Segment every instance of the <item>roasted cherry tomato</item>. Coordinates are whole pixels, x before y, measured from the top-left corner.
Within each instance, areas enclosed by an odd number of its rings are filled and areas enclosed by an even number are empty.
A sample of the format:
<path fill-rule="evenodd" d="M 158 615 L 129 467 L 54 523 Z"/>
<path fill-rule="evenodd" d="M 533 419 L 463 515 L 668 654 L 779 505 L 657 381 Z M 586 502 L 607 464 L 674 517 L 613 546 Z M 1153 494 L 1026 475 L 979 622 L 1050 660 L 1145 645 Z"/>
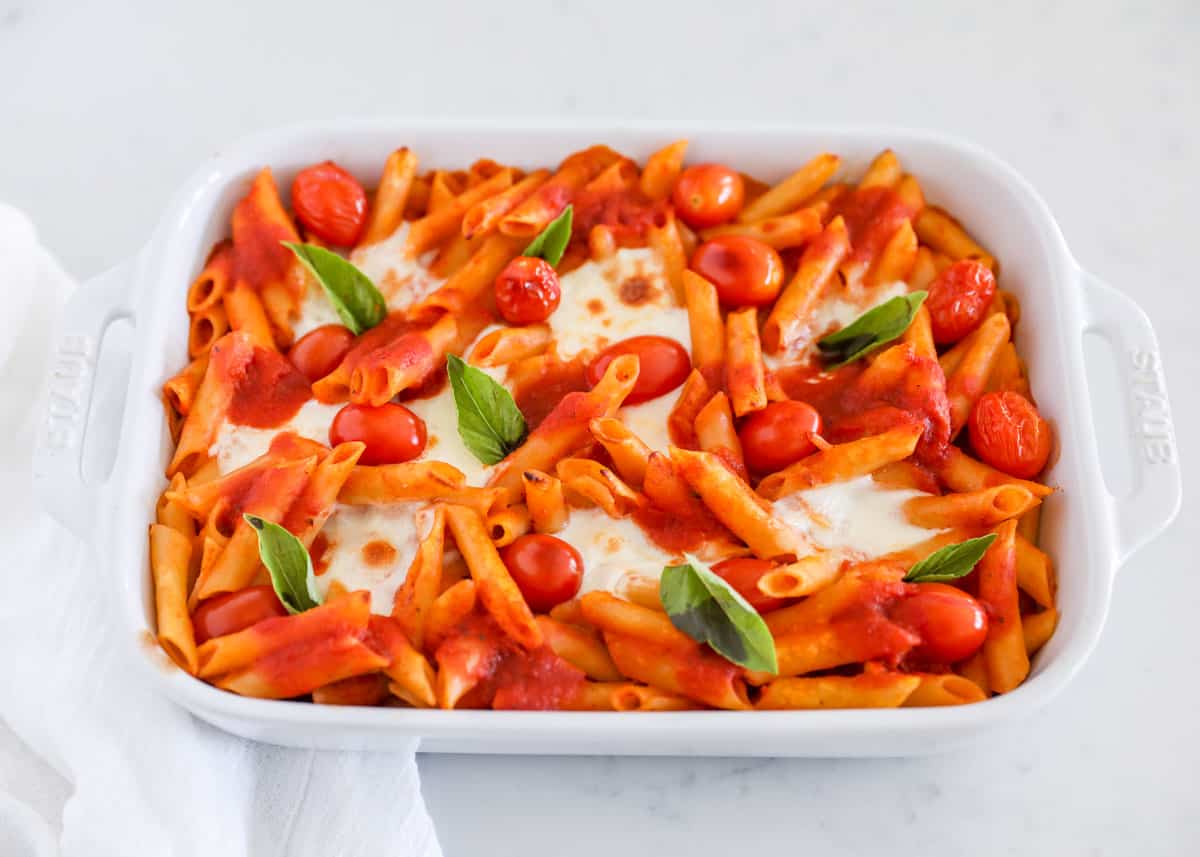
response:
<path fill-rule="evenodd" d="M 687 351 L 676 340 L 661 336 L 646 335 L 629 338 L 611 345 L 594 358 L 586 368 L 586 379 L 590 387 L 596 385 L 613 359 L 626 354 L 638 355 L 640 365 L 638 377 L 631 392 L 624 400 L 624 404 L 635 404 L 657 398 L 680 386 L 691 372 L 691 360 Z"/>
<path fill-rule="evenodd" d="M 361 236 L 367 221 L 367 197 L 363 188 L 351 174 L 330 160 L 308 167 L 296 175 L 291 188 L 292 204 L 297 217 L 307 230 L 321 240 L 333 245 L 348 247 L 355 245 Z"/>
<path fill-rule="evenodd" d="M 354 334 L 347 328 L 338 324 L 330 324 L 313 329 L 294 343 L 288 353 L 288 357 L 300 372 L 311 384 L 330 374 L 339 365 L 354 343 Z"/>
<path fill-rule="evenodd" d="M 753 413 L 743 421 L 738 431 L 746 464 L 750 470 L 759 473 L 770 473 L 781 469 L 815 452 L 816 448 L 810 438 L 810 434 L 821 434 L 822 422 L 819 413 L 809 404 L 799 401 L 780 401 L 770 403 L 763 409 Z"/>
<path fill-rule="evenodd" d="M 520 537 L 500 550 L 501 558 L 532 611 L 543 614 L 555 606 L 573 597 L 579 590 L 583 572 L 583 561 L 577 550 L 566 542 L 553 536 L 542 534 L 529 534 Z"/>
<path fill-rule="evenodd" d="M 925 304 L 930 313 L 933 337 L 938 345 L 947 345 L 957 342 L 976 328 L 984 318 L 995 294 L 996 284 L 993 272 L 979 261 L 965 259 L 954 263 L 939 274 L 928 287 L 928 295 Z"/>
<path fill-rule="evenodd" d="M 192 615 L 196 643 L 201 644 L 209 639 L 237 632 L 270 618 L 289 615 L 271 585 L 257 585 L 233 592 L 217 595 L 203 601 Z"/>
<path fill-rule="evenodd" d="M 751 237 L 736 235 L 722 235 L 701 244 L 692 257 L 690 267 L 713 283 L 723 304 L 732 307 L 763 306 L 773 302 L 781 290 L 783 279 L 783 263 L 778 253 L 770 246 Z"/>
<path fill-rule="evenodd" d="M 758 590 L 757 585 L 760 578 L 776 566 L 772 561 L 750 557 L 739 557 L 724 560 L 712 566 L 712 570 L 740 594 L 760 613 L 765 613 L 783 606 L 785 600 L 765 595 Z"/>
<path fill-rule="evenodd" d="M 744 183 L 740 174 L 726 166 L 714 163 L 705 163 L 686 168 L 679 177 L 675 186 L 672 199 L 676 212 L 691 227 L 700 229 L 721 224 L 733 219 L 741 210 L 744 200 Z"/>
<path fill-rule="evenodd" d="M 347 404 L 335 416 L 329 429 L 329 438 L 331 445 L 352 441 L 361 441 L 367 446 L 357 463 L 368 465 L 378 465 L 404 462 L 418 457 L 425 449 L 427 438 L 426 427 L 423 420 L 407 408 L 399 404 L 389 402 L 379 406 Z"/>
<path fill-rule="evenodd" d="M 546 320 L 558 306 L 561 298 L 561 287 L 557 273 L 548 262 L 539 258 L 522 256 L 513 259 L 497 277 L 494 284 L 496 305 L 503 318 L 511 324 L 520 325 L 538 323 Z"/>
<path fill-rule="evenodd" d="M 973 655 L 983 643 L 988 631 L 988 618 L 984 607 L 969 594 L 952 586 L 939 583 L 916 584 L 916 592 L 897 601 L 887 611 L 893 621 L 919 635 L 922 641 L 912 652 L 918 657 L 933 662 L 948 664 L 955 663 Z"/>
<path fill-rule="evenodd" d="M 1050 455 L 1052 444 L 1052 432 L 1049 424 L 1030 401 L 1018 393 L 1009 391 L 997 391 L 982 395 L 972 409 L 968 423 L 969 437 L 974 451 L 984 462 L 1012 476 L 1027 479 L 1036 476 L 1045 466 Z"/>

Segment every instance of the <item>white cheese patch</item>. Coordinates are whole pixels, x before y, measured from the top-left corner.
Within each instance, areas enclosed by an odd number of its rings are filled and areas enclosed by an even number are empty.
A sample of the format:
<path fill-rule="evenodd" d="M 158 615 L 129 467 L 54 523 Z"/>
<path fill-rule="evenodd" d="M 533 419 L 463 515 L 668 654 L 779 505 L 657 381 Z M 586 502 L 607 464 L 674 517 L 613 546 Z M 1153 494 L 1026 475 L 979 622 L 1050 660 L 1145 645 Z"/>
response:
<path fill-rule="evenodd" d="M 224 474 L 241 467 L 266 453 L 274 437 L 289 431 L 324 444 L 329 444 L 329 426 L 342 405 L 338 404 L 325 404 L 311 398 L 286 422 L 278 427 L 263 429 L 223 422 L 207 454 L 217 459 L 219 471 Z"/>
<path fill-rule="evenodd" d="M 775 355 L 764 355 L 764 362 L 770 370 L 794 363 L 807 354 L 811 348 L 815 349 L 816 340 L 851 323 L 867 311 L 895 297 L 907 294 L 910 288 L 902 280 L 869 288 L 865 288 L 852 295 L 844 293 L 826 295 L 818 302 L 800 335 L 790 344 L 787 350 Z"/>
<path fill-rule="evenodd" d="M 410 226 L 406 221 L 392 235 L 382 241 L 355 249 L 350 256 L 351 261 L 372 280 L 386 297 L 389 309 L 404 309 L 421 300 L 433 292 L 444 280 L 433 275 L 428 269 L 436 255 L 434 250 L 416 259 L 409 258 L 405 252 Z"/>
<path fill-rule="evenodd" d="M 333 305 L 329 300 L 323 289 L 313 281 L 309 286 L 299 308 L 299 316 L 293 323 L 294 340 L 298 340 L 306 334 L 319 327 L 331 324 L 343 324 Z"/>
<path fill-rule="evenodd" d="M 614 591 L 625 574 L 630 572 L 658 580 L 665 566 L 675 564 L 678 558 L 653 543 L 643 530 L 630 518 L 614 519 L 598 508 L 572 510 L 564 528 L 554 535 L 575 547 L 581 555 L 584 570 L 580 593 L 598 590 Z"/>
<path fill-rule="evenodd" d="M 467 484 L 474 486 L 484 485 L 492 469 L 479 461 L 463 442 L 459 434 L 457 410 L 451 388 L 448 383 L 436 396 L 407 401 L 403 404 L 424 421 L 426 426 L 427 444 L 420 460 L 435 460 L 447 463 L 462 471 L 467 478 Z"/>
<path fill-rule="evenodd" d="M 775 518 L 790 528 L 801 533 L 817 546 L 830 550 L 840 550 L 861 559 L 870 559 L 918 544 L 943 531 L 923 528 L 910 523 L 903 510 L 904 503 L 913 498 L 927 495 L 923 492 L 905 489 L 893 489 L 877 484 L 870 475 L 820 486 L 783 497 L 774 503 L 773 512 Z"/>
<path fill-rule="evenodd" d="M 617 416 L 628 428 L 652 450 L 666 453 L 672 442 L 669 433 L 667 420 L 682 391 L 678 389 L 646 402 L 622 407 L 618 412 Z"/>
<path fill-rule="evenodd" d="M 658 335 L 674 339 L 690 351 L 691 344 L 687 310 L 676 304 L 660 255 L 654 250 L 625 248 L 605 260 L 588 262 L 561 278 L 562 299 L 559 306 L 549 318 L 559 358 L 568 360 L 583 352 L 596 353 L 608 345 L 636 335 Z"/>
<path fill-rule="evenodd" d="M 406 577 L 421 542 L 429 533 L 433 522 L 432 508 L 425 502 L 400 502 L 386 505 L 337 505 L 322 529 L 327 545 L 323 557 L 324 570 L 316 578 L 317 587 L 323 597 L 335 579 L 351 591 L 366 590 L 371 593 L 371 611 L 377 614 L 390 615 L 395 593 Z"/>

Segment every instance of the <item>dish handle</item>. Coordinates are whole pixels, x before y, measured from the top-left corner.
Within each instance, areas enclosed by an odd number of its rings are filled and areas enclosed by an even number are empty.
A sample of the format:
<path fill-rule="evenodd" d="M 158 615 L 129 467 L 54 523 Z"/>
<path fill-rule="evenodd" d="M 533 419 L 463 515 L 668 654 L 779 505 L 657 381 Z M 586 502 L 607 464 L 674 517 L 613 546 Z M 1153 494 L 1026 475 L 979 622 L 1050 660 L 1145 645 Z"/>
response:
<path fill-rule="evenodd" d="M 83 454 L 101 344 L 108 326 L 120 318 L 134 318 L 130 297 L 141 255 L 137 255 L 108 271 L 79 284 L 64 306 L 50 364 L 44 422 L 37 436 L 33 462 L 33 490 L 44 510 L 86 542 L 91 538 L 102 485 L 86 481 L 83 472 Z"/>
<path fill-rule="evenodd" d="M 1144 311 L 1129 297 L 1086 271 L 1081 271 L 1086 315 L 1085 332 L 1095 332 L 1116 348 L 1118 372 L 1126 410 L 1124 424 L 1131 434 L 1137 458 L 1134 469 L 1134 487 L 1127 496 L 1109 497 L 1120 564 L 1164 530 L 1178 514 L 1182 498 L 1181 476 L 1160 351 L 1153 328 Z"/>

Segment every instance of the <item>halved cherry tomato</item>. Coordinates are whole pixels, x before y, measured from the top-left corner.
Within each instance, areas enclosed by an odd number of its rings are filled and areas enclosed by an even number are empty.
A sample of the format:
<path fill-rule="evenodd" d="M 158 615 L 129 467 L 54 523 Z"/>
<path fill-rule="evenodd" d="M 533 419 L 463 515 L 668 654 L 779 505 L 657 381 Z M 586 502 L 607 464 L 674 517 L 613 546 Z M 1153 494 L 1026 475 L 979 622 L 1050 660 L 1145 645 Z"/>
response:
<path fill-rule="evenodd" d="M 984 462 L 1012 476 L 1027 479 L 1034 477 L 1045 467 L 1051 452 L 1053 430 L 1030 401 L 1018 393 L 1009 391 L 996 391 L 982 395 L 972 409 L 968 423 L 969 437 L 974 451 Z"/>
<path fill-rule="evenodd" d="M 933 337 L 938 345 L 948 345 L 957 342 L 976 328 L 984 318 L 995 294 L 996 284 L 993 272 L 979 261 L 965 259 L 954 263 L 940 273 L 928 287 L 928 295 L 925 304 L 930 313 Z"/>
<path fill-rule="evenodd" d="M 538 323 L 546 320 L 558 306 L 561 298 L 561 287 L 557 273 L 547 261 L 539 258 L 522 256 L 513 259 L 497 277 L 494 285 L 497 308 L 504 319 L 511 324 L 520 325 Z"/>
<path fill-rule="evenodd" d="M 751 237 L 736 235 L 721 235 L 701 244 L 692 257 L 689 267 L 713 283 L 723 305 L 737 307 L 766 305 L 773 302 L 781 290 L 783 279 L 783 263 L 777 251 L 768 245 Z"/>
<path fill-rule="evenodd" d="M 638 377 L 631 392 L 624 400 L 624 404 L 635 404 L 657 398 L 680 386 L 691 372 L 691 360 L 687 351 L 676 340 L 661 336 L 646 335 L 629 338 L 611 345 L 594 358 L 586 368 L 586 380 L 590 387 L 596 385 L 613 359 L 626 354 L 638 355 L 640 365 Z"/>
<path fill-rule="evenodd" d="M 810 439 L 810 434 L 821 434 L 822 422 L 817 410 L 805 402 L 788 400 L 770 403 L 763 409 L 755 412 L 745 419 L 738 431 L 748 469 L 757 473 L 770 473 L 781 469 L 815 452 L 816 448 Z"/>
<path fill-rule="evenodd" d="M 758 580 L 776 566 L 772 561 L 751 557 L 738 557 L 724 560 L 712 566 L 712 570 L 740 594 L 761 614 L 777 609 L 786 603 L 783 599 L 775 598 L 761 593 L 757 587 Z"/>
<path fill-rule="evenodd" d="M 934 662 L 948 664 L 955 663 L 973 655 L 985 641 L 988 629 L 988 616 L 983 606 L 969 594 L 952 586 L 939 583 L 916 584 L 916 592 L 900 599 L 890 606 L 887 613 L 893 621 L 919 635 L 922 641 L 912 652 L 917 657 Z"/>
<path fill-rule="evenodd" d="M 339 324 L 331 324 L 318 327 L 310 331 L 293 344 L 287 356 L 300 372 L 311 384 L 330 374 L 339 365 L 354 344 L 354 335 L 349 329 Z"/>
<path fill-rule="evenodd" d="M 291 192 L 292 204 L 297 217 L 307 230 L 320 239 L 331 244 L 344 247 L 354 246 L 360 238 L 367 222 L 367 198 L 364 189 L 351 174 L 330 160 L 301 170 L 293 181 Z"/>
<path fill-rule="evenodd" d="M 676 212 L 691 227 L 700 229 L 721 224 L 733 219 L 742 209 L 744 198 L 744 181 L 739 173 L 724 165 L 715 163 L 705 163 L 692 166 L 683 171 L 677 180 L 672 199 Z"/>
<path fill-rule="evenodd" d="M 270 618 L 289 615 L 271 585 L 257 585 L 237 591 L 214 596 L 200 603 L 192 617 L 196 643 L 201 644 L 209 639 L 237 632 Z"/>
<path fill-rule="evenodd" d="M 427 440 L 426 426 L 423 420 L 403 405 L 389 402 L 379 406 L 348 404 L 338 411 L 331 424 L 329 432 L 330 444 L 335 445 L 350 441 L 362 441 L 367 447 L 357 462 L 367 465 L 378 465 L 404 462 L 416 458 L 424 451 Z"/>
<path fill-rule="evenodd" d="M 500 550 L 501 558 L 532 611 L 542 613 L 571 598 L 579 591 L 583 573 L 583 561 L 577 550 L 566 542 L 553 536 L 542 534 L 529 534 L 520 537 Z"/>

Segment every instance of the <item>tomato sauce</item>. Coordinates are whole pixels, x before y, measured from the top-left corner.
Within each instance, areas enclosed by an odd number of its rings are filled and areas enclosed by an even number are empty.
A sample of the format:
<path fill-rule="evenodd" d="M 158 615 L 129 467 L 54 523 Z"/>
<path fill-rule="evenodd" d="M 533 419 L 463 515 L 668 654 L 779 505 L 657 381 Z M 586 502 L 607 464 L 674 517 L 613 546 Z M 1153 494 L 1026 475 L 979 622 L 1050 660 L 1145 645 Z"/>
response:
<path fill-rule="evenodd" d="M 588 389 L 585 366 L 578 361 L 566 363 L 557 362 L 545 364 L 539 376 L 522 379 L 518 384 L 513 398 L 532 431 L 547 422 L 549 428 L 567 422 L 574 422 L 580 406 L 586 399 L 582 393 Z"/>
<path fill-rule="evenodd" d="M 785 367 L 777 371 L 777 378 L 789 397 L 810 404 L 820 413 L 825 430 L 824 438 L 835 443 L 846 442 L 882 432 L 904 424 L 919 423 L 925 427 L 915 453 L 918 461 L 926 464 L 935 462 L 945 455 L 950 443 L 950 415 L 944 375 L 938 362 L 932 358 L 919 356 L 910 350 L 907 356 L 908 364 L 900 383 L 885 386 L 871 383 L 869 377 L 862 377 L 867 364 L 858 361 L 830 372 L 807 366 Z"/>
<path fill-rule="evenodd" d="M 630 188 L 594 190 L 584 189 L 577 193 L 574 201 L 573 232 L 576 239 L 586 241 L 593 227 L 599 225 L 608 226 L 618 244 L 622 246 L 641 244 L 650 228 L 660 228 L 666 224 L 666 202 L 655 202 L 644 196 L 638 188 Z"/>
<path fill-rule="evenodd" d="M 440 667 L 449 667 L 478 680 L 479 684 L 470 692 L 471 704 L 488 704 L 497 709 L 545 710 L 562 708 L 583 683 L 586 674 L 559 657 L 546 645 L 532 652 L 525 652 L 506 636 L 490 615 L 475 613 L 464 619 L 438 648 L 435 657 Z"/>
<path fill-rule="evenodd" d="M 280 242 L 297 242 L 295 230 L 288 224 L 271 217 L 256 198 L 258 186 L 250 194 L 238 203 L 233 216 L 234 247 L 232 268 L 235 281 L 243 281 L 257 290 L 270 283 L 277 282 L 288 283 L 288 272 L 294 260 L 293 252 Z"/>
<path fill-rule="evenodd" d="M 277 352 L 255 346 L 248 360 L 230 361 L 229 374 L 233 388 L 227 416 L 231 423 L 259 428 L 272 428 L 280 426 L 293 416 L 311 396 L 311 388 L 306 378 L 282 355 Z"/>
<path fill-rule="evenodd" d="M 647 504 L 641 508 L 635 509 L 632 516 L 634 520 L 642 529 L 650 540 L 665 550 L 674 553 L 690 552 L 698 550 L 707 542 L 715 536 L 722 533 L 724 529 L 715 518 L 685 517 L 672 512 L 666 512 L 651 504 Z"/>
<path fill-rule="evenodd" d="M 894 191 L 885 187 L 874 187 L 848 192 L 837 199 L 831 207 L 830 217 L 841 216 L 846 224 L 851 249 L 848 261 L 861 264 L 868 262 L 876 257 L 906 219 L 914 213 Z"/>

